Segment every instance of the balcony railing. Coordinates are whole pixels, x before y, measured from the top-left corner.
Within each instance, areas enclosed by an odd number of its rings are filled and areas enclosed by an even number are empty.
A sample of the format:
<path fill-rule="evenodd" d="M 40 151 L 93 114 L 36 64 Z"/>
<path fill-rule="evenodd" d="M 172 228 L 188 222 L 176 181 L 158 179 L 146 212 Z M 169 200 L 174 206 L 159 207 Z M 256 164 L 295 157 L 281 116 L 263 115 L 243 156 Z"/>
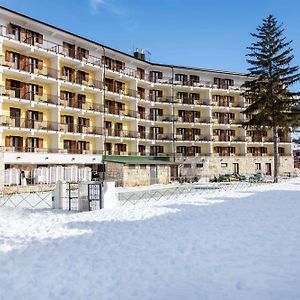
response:
<path fill-rule="evenodd" d="M 212 123 L 223 124 L 239 124 L 245 121 L 243 119 L 239 119 L 223 118 L 213 118 L 211 119 Z"/>
<path fill-rule="evenodd" d="M 77 51 L 76 49 L 70 51 L 61 45 L 52 41 L 47 40 L 43 39 L 42 43 L 39 43 L 34 40 L 30 39 L 25 35 L 26 36 L 20 35 L 22 34 L 18 35 L 8 33 L 8 30 L 6 26 L 2 25 L 0 27 L 0 35 L 8 38 L 14 40 L 27 44 L 36 46 L 37 47 L 44 50 L 55 53 L 55 54 L 59 54 L 88 63 L 93 65 L 102 66 L 101 61 L 101 57 L 99 57 L 93 56 L 88 54 L 88 55 L 81 51 Z"/>
<path fill-rule="evenodd" d="M 199 135 L 195 134 L 191 134 L 187 133 L 188 134 L 176 134 L 175 136 L 175 140 L 180 141 L 209 141 L 211 140 L 209 136 Z"/>
<path fill-rule="evenodd" d="M 45 153 L 51 153 L 70 154 L 104 154 L 104 151 L 100 150 L 94 150 L 74 149 L 69 149 L 53 148 L 49 148 L 29 147 L 20 147 L 10 146 L 6 146 L 4 147 L 0 147 L 0 151 L 5 152 L 26 152 Z"/>
<path fill-rule="evenodd" d="M 59 79 L 69 82 L 77 84 L 84 85 L 90 87 L 99 89 L 103 89 L 103 85 L 102 81 L 91 78 L 90 77 L 87 81 L 86 79 L 79 76 L 75 77 L 76 76 L 62 75 L 61 75 Z"/>
<path fill-rule="evenodd" d="M 149 120 L 163 122 L 171 122 L 175 120 L 176 118 L 172 115 L 159 115 L 149 114 Z"/>
<path fill-rule="evenodd" d="M 184 116 L 182 117 L 176 117 L 176 121 L 178 122 L 185 123 L 210 123 L 210 118 L 203 118 L 188 116 Z"/>
<path fill-rule="evenodd" d="M 65 107 L 76 108 L 84 110 L 88 110 L 98 112 L 103 112 L 104 110 L 104 106 L 101 104 L 94 103 L 89 101 L 86 101 L 84 102 L 72 99 L 65 99 L 59 98 L 58 103 L 58 104 L 63 106 Z"/>
<path fill-rule="evenodd" d="M 25 92 L 19 88 L 15 88 L 10 90 L 8 90 L 0 86 L 2 96 L 4 96 L 10 98 L 15 98 L 20 99 L 33 101 L 57 105 L 59 101 L 58 102 L 59 97 L 54 95 L 43 93 L 43 95 L 37 95 L 36 93 L 30 92 Z"/>
<path fill-rule="evenodd" d="M 137 91 L 135 90 L 125 88 L 116 86 L 112 84 L 106 83 L 105 84 L 105 90 L 109 92 L 116 93 L 120 94 L 121 95 L 132 97 L 136 97 L 137 95 Z"/>
<path fill-rule="evenodd" d="M 50 78 L 58 79 L 59 75 L 59 71 L 56 69 L 45 66 L 40 66 L 40 67 L 35 64 L 23 64 L 19 61 L 12 62 L 10 61 L 6 61 L 2 56 L 2 65 L 6 67 L 20 71 L 27 72 L 31 74 L 35 74 L 40 75 L 47 77 L 52 77 Z"/>
<path fill-rule="evenodd" d="M 6 127 L 11 127 L 28 129 L 43 130 L 58 131 L 58 126 L 59 126 L 57 122 L 47 121 L 40 121 L 32 119 L 28 119 L 16 117 L 4 116 L 0 116 L 0 122 L 1 126 Z"/>
<path fill-rule="evenodd" d="M 59 126 L 59 131 L 67 133 L 77 133 L 86 134 L 103 135 L 104 133 L 104 132 L 103 128 L 94 126 L 90 126 L 88 127 L 84 125 L 69 123 L 60 123 Z"/>
<path fill-rule="evenodd" d="M 3 25 L 0 25 L 0 35 L 12 40 L 15 40 L 28 45 L 31 45 L 44 50 L 50 52 L 81 61 L 85 63 L 101 67 L 105 67 L 106 69 L 110 70 L 132 77 L 136 78 L 140 78 L 137 74 L 137 70 L 127 67 L 121 67 L 113 64 L 111 65 L 102 63 L 102 56 L 94 56 L 80 50 L 67 48 L 62 45 L 55 42 L 43 39 L 41 43 L 37 42 L 36 39 L 29 38 L 25 35 L 20 34 L 20 35 L 8 33 L 7 27 Z M 165 84 L 171 84 L 183 86 L 189 86 L 207 88 L 214 88 L 231 90 L 236 91 L 244 91 L 241 87 L 237 86 L 219 85 L 213 84 L 212 82 L 204 81 L 186 80 L 182 81 L 167 77 L 164 77 L 160 79 L 154 77 L 149 74 L 145 74 L 143 80 L 156 83 Z"/>

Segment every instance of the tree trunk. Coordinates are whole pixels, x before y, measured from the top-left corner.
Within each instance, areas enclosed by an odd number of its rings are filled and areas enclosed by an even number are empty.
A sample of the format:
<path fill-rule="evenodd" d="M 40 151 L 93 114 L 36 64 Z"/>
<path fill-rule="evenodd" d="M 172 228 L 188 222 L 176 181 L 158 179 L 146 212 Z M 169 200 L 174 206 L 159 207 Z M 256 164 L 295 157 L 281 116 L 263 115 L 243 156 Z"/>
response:
<path fill-rule="evenodd" d="M 273 137 L 274 155 L 274 183 L 278 183 L 279 164 L 279 157 L 278 140 L 278 127 L 276 126 L 274 127 L 273 128 Z"/>

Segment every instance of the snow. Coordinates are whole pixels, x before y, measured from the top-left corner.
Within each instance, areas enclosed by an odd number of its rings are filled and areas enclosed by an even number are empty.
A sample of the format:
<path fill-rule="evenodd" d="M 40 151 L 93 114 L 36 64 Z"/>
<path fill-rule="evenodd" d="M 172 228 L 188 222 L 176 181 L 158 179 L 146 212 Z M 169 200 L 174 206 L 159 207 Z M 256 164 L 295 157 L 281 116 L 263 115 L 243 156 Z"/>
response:
<path fill-rule="evenodd" d="M 261 185 L 244 190 L 220 192 L 205 196 L 181 197 L 177 201 L 173 199 L 150 204 L 126 205 L 116 209 L 82 213 L 44 209 L 36 210 L 0 207 L 0 299 L 144 299 L 184 299 L 227 300 L 244 299 L 267 300 L 300 299 L 300 196 L 300 179 L 295 179 L 288 182 L 278 184 Z"/>

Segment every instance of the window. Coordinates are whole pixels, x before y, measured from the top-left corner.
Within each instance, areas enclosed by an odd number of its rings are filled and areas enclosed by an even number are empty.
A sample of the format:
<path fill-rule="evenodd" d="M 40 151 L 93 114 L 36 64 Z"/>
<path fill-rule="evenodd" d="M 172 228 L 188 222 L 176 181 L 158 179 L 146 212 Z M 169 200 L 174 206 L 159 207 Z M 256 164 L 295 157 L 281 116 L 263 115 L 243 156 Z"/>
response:
<path fill-rule="evenodd" d="M 196 166 L 198 168 L 203 168 L 203 163 L 197 163 Z"/>
<path fill-rule="evenodd" d="M 181 83 L 179 84 L 187 85 L 188 81 L 188 76 L 184 74 L 175 74 L 175 82 L 178 81 Z"/>
<path fill-rule="evenodd" d="M 89 54 L 89 50 L 82 48 L 78 46 L 77 49 L 77 58 L 80 60 L 84 59 L 82 58 L 88 59 Z"/>
<path fill-rule="evenodd" d="M 228 164 L 226 163 L 221 163 L 221 168 L 227 168 L 228 166 Z"/>
<path fill-rule="evenodd" d="M 183 167 L 186 168 L 191 168 L 192 167 L 191 164 L 184 164 Z"/>
<path fill-rule="evenodd" d="M 75 58 L 75 45 L 65 42 L 63 42 L 63 54 L 64 54 L 70 57 Z"/>
<path fill-rule="evenodd" d="M 255 170 L 257 171 L 261 171 L 261 163 L 255 163 Z"/>
<path fill-rule="evenodd" d="M 159 71 L 150 71 L 150 73 L 149 78 L 151 82 L 157 82 L 158 80 L 163 78 L 163 73 Z"/>
<path fill-rule="evenodd" d="M 74 74 L 75 70 L 71 68 L 67 67 L 63 67 L 63 73 L 62 71 L 65 80 L 72 81 L 70 82 L 74 81 Z"/>
<path fill-rule="evenodd" d="M 197 75 L 190 75 L 190 81 L 193 86 L 194 84 L 195 83 L 199 83 L 200 81 L 200 77 Z"/>
<path fill-rule="evenodd" d="M 150 100 L 153 101 L 160 101 L 163 96 L 163 92 L 160 90 L 150 90 L 149 92 Z"/>
<path fill-rule="evenodd" d="M 145 70 L 141 68 L 137 68 L 137 77 L 140 79 L 144 80 L 145 78 Z"/>
<path fill-rule="evenodd" d="M 140 167 L 140 169 L 146 169 L 147 165 L 145 164 L 141 164 Z"/>
<path fill-rule="evenodd" d="M 22 151 L 23 145 L 23 138 L 18 136 L 6 136 L 5 141 L 5 146 L 8 147 L 12 147 L 16 150 L 14 151 Z"/>
<path fill-rule="evenodd" d="M 135 169 L 135 165 L 134 164 L 130 164 L 128 165 L 129 169 Z"/>

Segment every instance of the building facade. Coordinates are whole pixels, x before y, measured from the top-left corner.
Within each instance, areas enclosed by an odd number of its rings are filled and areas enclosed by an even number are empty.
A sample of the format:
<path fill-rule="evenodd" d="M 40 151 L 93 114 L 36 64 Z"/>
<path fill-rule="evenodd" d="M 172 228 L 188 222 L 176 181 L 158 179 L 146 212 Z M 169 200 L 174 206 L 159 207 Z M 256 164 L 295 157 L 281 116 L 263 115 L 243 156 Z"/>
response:
<path fill-rule="evenodd" d="M 33 168 L 61 165 L 67 166 L 78 165 L 90 166 L 93 171 L 108 157 L 129 156 L 167 159 L 170 164 L 171 176 L 212 176 L 235 171 L 245 175 L 258 171 L 267 174 L 272 172 L 273 158 L 272 132 L 259 133 L 254 130 L 241 128 L 241 123 L 248 117 L 242 113 L 248 104 L 241 95 L 243 82 L 250 79 L 243 74 L 195 68 L 156 64 L 145 61 L 143 53 L 137 52 L 132 56 L 6 9 L 0 8 L 0 50 L 2 54 L 0 71 L 1 89 L 0 103 L 1 115 L 0 119 L 1 151 L 0 155 L 1 169 L 0 174 L 4 174 L 4 169 L 18 168 L 29 174 Z M 282 133 L 280 137 L 281 173 L 293 171 L 293 161 L 290 135 Z"/>

